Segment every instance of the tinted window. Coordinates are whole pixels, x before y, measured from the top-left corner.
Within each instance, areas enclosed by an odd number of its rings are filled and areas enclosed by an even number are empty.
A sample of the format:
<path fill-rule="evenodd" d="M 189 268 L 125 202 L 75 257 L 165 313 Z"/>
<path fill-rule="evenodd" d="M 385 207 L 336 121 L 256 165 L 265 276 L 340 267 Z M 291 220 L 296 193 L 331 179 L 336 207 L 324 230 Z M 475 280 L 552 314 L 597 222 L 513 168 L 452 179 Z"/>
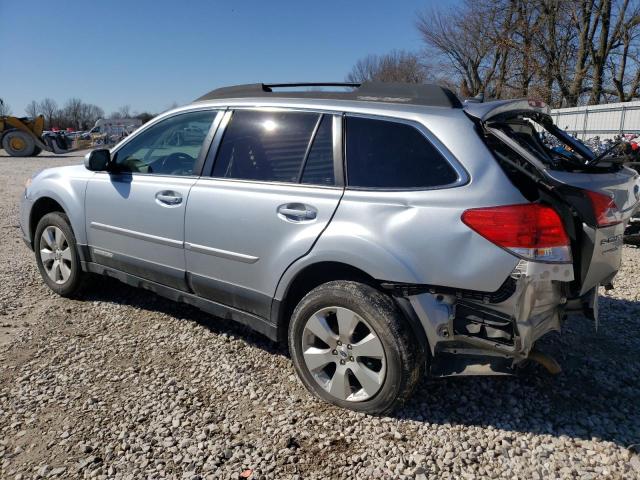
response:
<path fill-rule="evenodd" d="M 304 168 L 304 172 L 301 181 L 303 184 L 335 185 L 334 175 L 333 158 L 332 123 L 332 115 L 324 115 L 316 134 Z"/>
<path fill-rule="evenodd" d="M 193 112 L 177 115 L 160 122 L 138 135 L 126 144 L 116 153 L 115 162 L 120 171 L 154 174 L 185 175 L 193 175 L 194 166 L 212 122 L 218 112 L 212 111 Z"/>
<path fill-rule="evenodd" d="M 416 128 L 402 123 L 354 117 L 346 117 L 346 152 L 348 185 L 357 187 L 384 188 L 396 189 L 401 188 L 422 188 L 446 185 L 457 181 L 457 175 L 451 166 L 436 149 Z"/>
<path fill-rule="evenodd" d="M 298 182 L 300 170 L 312 133 L 319 118 L 319 114 L 298 112 L 284 112 L 250 111 L 239 110 L 234 113 L 226 129 L 214 166 L 213 176 L 218 177 L 253 180 L 288 182 Z"/>

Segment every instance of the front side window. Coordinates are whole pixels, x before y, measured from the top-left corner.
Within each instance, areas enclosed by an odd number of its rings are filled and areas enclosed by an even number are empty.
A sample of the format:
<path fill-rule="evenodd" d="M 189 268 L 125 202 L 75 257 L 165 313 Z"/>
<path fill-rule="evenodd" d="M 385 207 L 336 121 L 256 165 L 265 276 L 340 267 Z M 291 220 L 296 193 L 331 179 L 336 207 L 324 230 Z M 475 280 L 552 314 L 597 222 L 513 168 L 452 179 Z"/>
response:
<path fill-rule="evenodd" d="M 365 188 L 396 189 L 408 189 L 429 188 L 452 184 L 458 179 L 458 175 L 451 165 L 423 134 L 413 126 L 398 122 L 358 117 L 346 117 L 346 146 L 347 180 L 349 186 Z"/>
<path fill-rule="evenodd" d="M 215 162 L 213 173 L 213 177 L 250 180 L 298 183 L 310 140 L 321 117 L 318 113 L 239 110 L 234 112 L 224 134 Z"/>
<path fill-rule="evenodd" d="M 151 174 L 178 175 L 194 175 L 194 166 L 202 148 L 204 140 L 217 113 L 216 111 L 201 111 L 181 114 L 162 120 L 137 136 L 123 146 L 116 154 L 114 159 L 115 169 L 120 172 L 133 172 Z"/>

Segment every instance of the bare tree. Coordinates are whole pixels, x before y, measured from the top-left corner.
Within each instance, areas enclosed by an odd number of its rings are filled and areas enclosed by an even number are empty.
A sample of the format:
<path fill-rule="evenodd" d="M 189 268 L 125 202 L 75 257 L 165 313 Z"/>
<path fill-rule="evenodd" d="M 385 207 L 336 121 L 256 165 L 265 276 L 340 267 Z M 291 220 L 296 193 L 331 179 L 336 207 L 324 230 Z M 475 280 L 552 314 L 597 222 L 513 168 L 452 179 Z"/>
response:
<path fill-rule="evenodd" d="M 64 110 L 64 114 L 68 123 L 75 129 L 82 129 L 81 123 L 83 118 L 83 103 L 81 99 L 77 98 L 71 98 L 65 103 Z"/>
<path fill-rule="evenodd" d="M 0 117 L 4 116 L 8 116 L 12 114 L 11 108 L 9 104 L 1 100 L 0 101 Z"/>
<path fill-rule="evenodd" d="M 143 124 L 149 121 L 153 118 L 155 117 L 155 115 L 151 113 L 147 112 L 143 112 L 136 114 L 134 117 L 140 119 L 143 123 Z"/>
<path fill-rule="evenodd" d="M 383 55 L 369 55 L 362 59 L 358 60 L 346 78 L 350 82 L 363 82 L 367 81 L 388 82 L 423 83 L 429 79 L 428 73 L 425 67 L 421 63 L 418 55 L 416 54 L 404 51 L 393 51 Z"/>
<path fill-rule="evenodd" d="M 595 103 L 615 97 L 621 100 L 629 100 L 640 95 L 640 2 L 636 0 L 466 0 L 453 9 L 437 9 L 419 13 L 416 24 L 426 46 L 425 57 L 432 64 L 436 63 L 448 77 L 448 83 L 454 83 L 462 96 L 473 96 L 481 92 L 499 98 L 534 95 L 558 106 L 574 106 L 584 102 Z"/>
<path fill-rule="evenodd" d="M 95 105 L 91 104 L 83 104 L 81 110 L 81 128 L 84 130 L 91 128 L 95 124 L 98 119 L 104 117 L 104 111 L 99 107 Z"/>
<path fill-rule="evenodd" d="M 445 56 L 454 72 L 460 77 L 460 93 L 464 96 L 473 96 L 486 92 L 495 75 L 506 46 L 496 47 L 495 29 L 487 25 L 496 18 L 505 18 L 501 14 L 510 2 L 503 0 L 492 2 L 466 0 L 461 6 L 448 10 L 433 10 L 418 14 L 416 26 L 428 48 L 426 56 L 438 55 Z"/>
<path fill-rule="evenodd" d="M 37 103 L 34 99 L 26 106 L 25 110 L 25 114 L 26 113 L 28 117 L 34 118 L 40 115 L 40 110 L 38 102 Z"/>
<path fill-rule="evenodd" d="M 589 104 L 598 104 L 604 92 L 604 85 L 607 62 L 613 51 L 624 45 L 624 34 L 629 35 L 629 29 L 633 29 L 639 20 L 640 8 L 636 5 L 635 11 L 629 12 L 629 0 L 614 1 L 610 0 L 602 0 L 597 5 L 595 14 L 599 27 L 597 36 L 590 45 L 590 53 L 592 64 L 592 86 L 589 99 Z"/>
<path fill-rule="evenodd" d="M 606 88 L 606 83 L 601 91 L 606 95 L 610 95 L 618 101 L 629 101 L 635 97 L 640 96 L 640 5 L 635 5 L 634 10 L 629 10 L 625 1 L 618 11 L 618 15 L 624 15 L 621 23 L 619 28 L 617 44 L 612 45 L 607 60 L 607 70 L 605 74 L 611 76 L 611 88 Z"/>
<path fill-rule="evenodd" d="M 39 107 L 39 111 L 44 115 L 47 128 L 51 128 L 53 126 L 53 122 L 56 112 L 58 109 L 57 103 L 53 99 L 49 98 L 45 98 L 40 102 Z"/>
<path fill-rule="evenodd" d="M 120 114 L 120 118 L 130 118 L 131 116 L 131 109 L 129 105 L 124 105 L 119 108 L 118 113 Z"/>

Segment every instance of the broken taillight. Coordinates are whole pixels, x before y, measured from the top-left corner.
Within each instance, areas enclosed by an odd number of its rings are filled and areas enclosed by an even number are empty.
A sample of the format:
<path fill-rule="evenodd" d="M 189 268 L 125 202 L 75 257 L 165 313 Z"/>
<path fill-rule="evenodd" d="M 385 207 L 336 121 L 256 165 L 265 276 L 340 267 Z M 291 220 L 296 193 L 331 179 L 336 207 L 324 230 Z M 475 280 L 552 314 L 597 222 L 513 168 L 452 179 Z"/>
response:
<path fill-rule="evenodd" d="M 571 262 L 570 242 L 561 220 L 556 211 L 549 206 L 534 203 L 469 209 L 463 212 L 461 219 L 470 228 L 491 242 L 507 250 L 517 256 L 528 260 L 544 262 Z"/>
<path fill-rule="evenodd" d="M 619 223 L 622 221 L 620 212 L 615 202 L 611 196 L 597 192 L 585 190 L 585 194 L 587 195 L 591 202 L 598 227 L 605 227 L 614 225 Z"/>

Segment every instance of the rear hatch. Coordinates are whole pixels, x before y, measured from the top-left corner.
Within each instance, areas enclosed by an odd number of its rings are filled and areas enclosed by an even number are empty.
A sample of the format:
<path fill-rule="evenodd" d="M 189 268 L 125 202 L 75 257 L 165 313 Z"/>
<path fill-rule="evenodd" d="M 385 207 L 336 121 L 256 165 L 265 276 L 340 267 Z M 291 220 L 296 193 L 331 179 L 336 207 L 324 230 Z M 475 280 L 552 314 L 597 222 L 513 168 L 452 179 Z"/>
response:
<path fill-rule="evenodd" d="M 540 102 L 524 100 L 508 100 L 466 105 L 464 110 L 475 121 L 487 145 L 510 178 L 528 200 L 549 203 L 559 212 L 571 239 L 575 279 L 571 287 L 571 296 L 582 296 L 599 284 L 609 283 L 621 264 L 623 228 L 640 205 L 640 178 L 637 172 L 623 165 L 623 159 L 614 155 L 615 149 L 600 158 L 584 145 L 553 125 L 548 107 Z"/>

